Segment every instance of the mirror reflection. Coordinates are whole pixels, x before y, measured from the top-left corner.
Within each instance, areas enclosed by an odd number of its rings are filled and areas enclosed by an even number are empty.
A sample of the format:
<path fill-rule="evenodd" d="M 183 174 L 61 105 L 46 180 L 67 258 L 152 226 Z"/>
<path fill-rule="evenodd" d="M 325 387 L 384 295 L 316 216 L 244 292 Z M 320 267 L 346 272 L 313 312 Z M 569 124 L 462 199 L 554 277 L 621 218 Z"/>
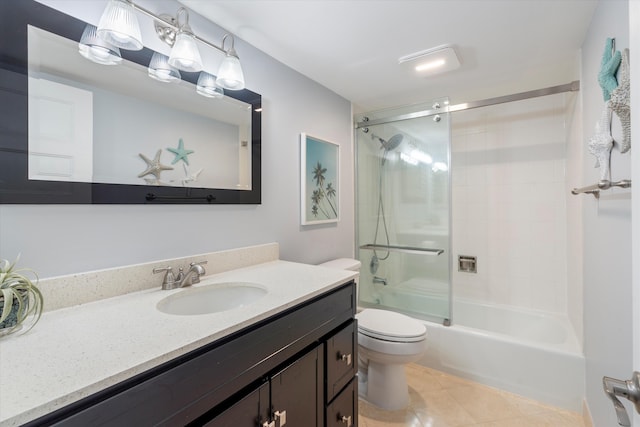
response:
<path fill-rule="evenodd" d="M 91 61 L 79 53 L 79 43 L 30 25 L 28 29 L 28 83 L 29 99 L 28 178 L 34 180 L 227 189 L 238 190 L 251 190 L 252 150 L 251 105 L 198 84 L 198 91 L 194 84 L 165 75 L 151 79 L 148 67 L 123 59 L 116 66 L 102 65 Z"/>

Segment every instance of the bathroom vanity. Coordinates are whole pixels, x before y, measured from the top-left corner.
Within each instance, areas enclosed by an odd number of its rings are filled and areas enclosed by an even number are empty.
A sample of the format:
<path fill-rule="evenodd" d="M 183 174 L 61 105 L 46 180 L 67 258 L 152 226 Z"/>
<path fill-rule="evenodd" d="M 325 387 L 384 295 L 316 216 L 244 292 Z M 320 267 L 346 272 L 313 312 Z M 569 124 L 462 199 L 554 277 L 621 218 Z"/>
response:
<path fill-rule="evenodd" d="M 155 306 L 170 293 L 185 291 L 162 291 L 158 288 L 47 313 L 30 333 L 4 341 L 0 353 L 9 374 L 0 379 L 0 386 L 16 385 L 18 394 L 28 395 L 42 383 L 42 392 L 51 396 L 33 396 L 31 407 L 17 408 L 25 402 L 0 398 L 1 425 L 49 426 L 128 425 L 194 425 L 247 427 L 314 426 L 357 426 L 357 340 L 355 319 L 356 297 L 353 276 L 346 272 L 281 261 L 276 261 L 202 278 L 202 286 L 215 286 L 218 282 L 257 281 L 267 289 L 266 297 L 250 305 L 211 315 L 178 316 L 161 313 Z M 10 372 L 11 368 L 21 369 L 14 357 L 28 347 L 36 353 L 44 348 L 39 342 L 38 332 L 59 347 L 48 353 L 49 367 L 37 365 L 29 384 L 19 384 L 20 373 Z M 103 318 L 119 312 L 122 318 L 102 323 L 102 331 L 78 325 L 78 321 L 92 322 L 91 317 Z M 116 337 L 115 332 L 137 317 L 137 325 L 131 325 L 128 339 Z M 132 315 L 124 314 L 143 303 L 150 306 Z M 64 321 L 68 322 L 68 332 L 59 330 Z M 36 363 L 38 355 L 32 355 L 26 361 Z M 94 377 L 85 371 L 94 369 Z M 147 360 L 152 353 L 160 356 Z"/>
<path fill-rule="evenodd" d="M 85 426 L 92 425 L 194 425 L 247 427 L 262 426 L 324 426 L 325 408 L 328 425 L 353 425 L 356 414 L 355 348 L 356 333 L 353 317 L 355 313 L 355 287 L 350 283 L 244 329 L 43 417 L 27 425 Z"/>

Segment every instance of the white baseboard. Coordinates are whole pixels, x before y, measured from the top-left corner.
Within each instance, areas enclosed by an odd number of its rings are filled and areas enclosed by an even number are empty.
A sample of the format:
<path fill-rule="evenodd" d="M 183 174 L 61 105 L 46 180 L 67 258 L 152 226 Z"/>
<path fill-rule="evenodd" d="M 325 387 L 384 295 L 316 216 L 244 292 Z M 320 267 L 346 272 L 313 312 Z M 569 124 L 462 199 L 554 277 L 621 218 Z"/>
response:
<path fill-rule="evenodd" d="M 585 427 L 594 427 L 592 418 L 589 409 L 586 399 L 584 399 L 583 402 L 582 408 L 582 412 L 583 422 Z"/>

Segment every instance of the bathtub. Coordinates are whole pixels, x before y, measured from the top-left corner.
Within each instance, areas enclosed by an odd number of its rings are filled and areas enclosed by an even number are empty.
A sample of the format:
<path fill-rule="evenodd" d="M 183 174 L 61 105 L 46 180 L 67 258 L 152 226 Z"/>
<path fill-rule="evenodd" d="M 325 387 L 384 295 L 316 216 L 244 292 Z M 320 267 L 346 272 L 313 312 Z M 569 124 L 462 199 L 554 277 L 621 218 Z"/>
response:
<path fill-rule="evenodd" d="M 558 314 L 518 309 L 512 307 L 453 299 L 452 326 L 426 321 L 428 349 L 419 364 L 555 406 L 581 413 L 585 387 L 585 361 L 580 346 L 567 317 Z M 438 295 L 421 295 L 411 294 L 408 299 L 414 304 L 436 307 L 442 306 L 442 298 Z M 395 292 L 382 293 L 380 301 L 385 306 L 385 300 L 397 299 L 399 295 Z M 406 312 L 416 317 L 415 313 Z"/>

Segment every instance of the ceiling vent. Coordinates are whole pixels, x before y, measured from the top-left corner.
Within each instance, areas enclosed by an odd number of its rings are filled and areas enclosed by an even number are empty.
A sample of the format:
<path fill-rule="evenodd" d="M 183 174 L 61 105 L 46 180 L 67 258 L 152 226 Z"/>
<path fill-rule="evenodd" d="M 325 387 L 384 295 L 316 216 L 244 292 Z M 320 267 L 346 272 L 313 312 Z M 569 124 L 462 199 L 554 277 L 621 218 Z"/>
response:
<path fill-rule="evenodd" d="M 454 70 L 460 67 L 461 64 L 452 45 L 447 44 L 403 56 L 398 59 L 399 64 L 410 69 L 419 76 L 429 76 Z"/>

